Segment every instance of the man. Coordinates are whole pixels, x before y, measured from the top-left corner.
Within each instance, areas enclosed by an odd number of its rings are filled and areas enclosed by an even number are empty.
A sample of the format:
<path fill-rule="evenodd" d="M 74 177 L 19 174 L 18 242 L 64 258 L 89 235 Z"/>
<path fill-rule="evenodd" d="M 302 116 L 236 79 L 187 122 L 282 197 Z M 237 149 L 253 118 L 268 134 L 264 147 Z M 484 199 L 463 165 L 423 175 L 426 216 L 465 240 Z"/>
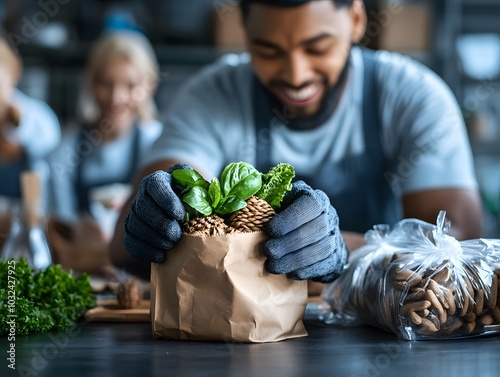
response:
<path fill-rule="evenodd" d="M 150 164 L 143 169 L 141 177 L 158 170 L 165 170 L 177 162 L 189 163 L 209 179 L 218 175 L 227 163 L 240 160 L 252 163 L 261 171 L 279 162 L 287 162 L 293 165 L 301 182 L 296 182 L 284 208 L 267 227 L 271 238 L 266 244 L 267 268 L 271 273 L 285 273 L 294 278 L 330 282 L 338 276 L 346 260 L 344 241 L 339 231 L 337 211 L 347 247 L 352 250 L 364 242 L 362 234 L 377 223 L 392 224 L 404 217 L 415 217 L 434 223 L 439 211 L 445 209 L 453 224 L 452 234 L 461 239 L 479 237 L 481 212 L 470 149 L 460 111 L 450 91 L 440 79 L 428 69 L 408 58 L 386 52 L 372 52 L 352 46 L 360 41 L 365 32 L 366 16 L 363 2 L 356 0 L 245 0 L 241 3 L 249 56 L 231 56 L 207 68 L 186 85 L 170 108 L 163 135 L 149 156 Z M 125 223 L 125 245 L 130 253 L 145 261 L 161 262 L 180 236 L 178 224 L 183 212 L 170 186 L 170 173 L 156 172 L 144 179 Z M 142 265 L 122 251 L 123 230 L 119 222 L 112 248 L 112 257 L 115 263 L 138 273 Z M 147 268 L 141 268 L 146 277 Z"/>

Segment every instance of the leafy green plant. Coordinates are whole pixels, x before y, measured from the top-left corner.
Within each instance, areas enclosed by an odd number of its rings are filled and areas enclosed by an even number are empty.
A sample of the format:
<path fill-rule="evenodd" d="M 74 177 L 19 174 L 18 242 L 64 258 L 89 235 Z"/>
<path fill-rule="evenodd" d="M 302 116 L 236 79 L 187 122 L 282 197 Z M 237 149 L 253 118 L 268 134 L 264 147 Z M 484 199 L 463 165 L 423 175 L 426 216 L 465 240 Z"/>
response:
<path fill-rule="evenodd" d="M 186 208 L 189 218 L 203 216 L 208 216 L 214 213 L 221 215 L 226 215 L 243 208 L 246 204 L 245 200 L 256 193 L 262 186 L 262 174 L 255 169 L 252 165 L 242 162 L 228 164 L 223 171 L 220 180 L 215 178 L 209 183 L 201 177 L 201 175 L 193 169 L 183 169 L 175 170 L 172 174 L 173 178 L 184 188 L 181 194 L 181 200 L 191 208 Z"/>
<path fill-rule="evenodd" d="M 96 303 L 95 298 L 92 293 L 89 276 L 83 273 L 78 279 L 70 272 L 66 272 L 58 265 L 53 265 L 42 271 L 35 271 L 31 269 L 25 259 L 21 257 L 20 261 L 0 261 L 0 336 L 9 333 L 9 326 L 7 322 L 12 319 L 8 314 L 15 314 L 16 330 L 16 335 L 26 335 L 32 333 L 54 330 L 61 330 L 78 320 L 88 308 L 95 307 Z M 13 289 L 15 293 L 15 304 L 9 307 L 8 303 Z"/>
<path fill-rule="evenodd" d="M 221 216 L 225 216 L 237 211 L 246 206 L 246 200 L 252 196 L 256 195 L 267 201 L 273 208 L 278 208 L 286 191 L 291 190 L 291 181 L 295 175 L 294 169 L 291 165 L 282 163 L 270 169 L 269 173 L 263 174 L 258 171 L 250 164 L 243 162 L 235 162 L 227 165 L 221 174 L 220 179 L 215 178 L 209 183 L 197 172 L 193 169 L 181 169 L 173 171 L 172 176 L 183 188 L 180 196 L 185 205 L 186 211 L 186 221 L 196 217 L 208 216 L 214 213 Z"/>
<path fill-rule="evenodd" d="M 292 189 L 291 181 L 295 176 L 295 170 L 290 164 L 280 163 L 270 169 L 268 173 L 264 174 L 262 178 L 263 184 L 261 189 L 255 195 L 265 200 L 275 209 L 279 208 L 286 192 Z"/>

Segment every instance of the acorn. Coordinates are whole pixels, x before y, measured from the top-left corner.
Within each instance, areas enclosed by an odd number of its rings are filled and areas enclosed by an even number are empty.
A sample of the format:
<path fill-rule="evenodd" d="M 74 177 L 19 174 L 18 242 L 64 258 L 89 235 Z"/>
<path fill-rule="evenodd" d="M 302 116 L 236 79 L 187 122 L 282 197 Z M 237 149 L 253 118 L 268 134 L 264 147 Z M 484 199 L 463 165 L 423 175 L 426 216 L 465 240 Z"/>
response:
<path fill-rule="evenodd" d="M 136 280 L 130 278 L 119 284 L 117 292 L 117 300 L 120 306 L 126 309 L 132 309 L 137 307 L 141 304 L 143 294 L 141 284 Z"/>
<path fill-rule="evenodd" d="M 251 196 L 247 201 L 247 205 L 234 213 L 229 217 L 229 226 L 244 232 L 253 232 L 265 230 L 265 226 L 276 214 L 273 208 L 264 200 L 255 196 Z"/>

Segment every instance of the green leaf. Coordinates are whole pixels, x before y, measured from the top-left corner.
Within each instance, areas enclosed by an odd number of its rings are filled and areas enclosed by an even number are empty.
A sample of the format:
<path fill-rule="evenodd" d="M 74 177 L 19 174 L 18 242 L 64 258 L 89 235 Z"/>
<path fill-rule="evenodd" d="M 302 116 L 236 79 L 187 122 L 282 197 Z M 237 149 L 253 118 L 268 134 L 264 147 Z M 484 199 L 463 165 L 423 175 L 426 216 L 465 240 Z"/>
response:
<path fill-rule="evenodd" d="M 208 189 L 209 183 L 202 177 L 200 173 L 193 169 L 177 169 L 172 172 L 172 176 L 176 181 L 178 183 L 185 188 L 202 187 L 205 189 Z"/>
<path fill-rule="evenodd" d="M 62 329 L 78 320 L 87 309 L 96 306 L 95 298 L 92 293 L 89 276 L 85 273 L 76 279 L 71 272 L 66 272 L 58 265 L 49 266 L 45 271 L 33 271 L 28 265 L 25 259 L 21 257 L 20 261 L 15 261 L 15 275 L 11 275 L 13 271 L 13 260 L 7 261 L 0 261 L 0 336 L 8 333 L 9 329 L 7 325 L 9 311 L 7 307 L 8 296 L 12 295 L 8 291 L 8 276 L 14 276 L 16 280 L 15 294 L 16 331 L 17 335 L 26 335 L 31 333 Z"/>
<path fill-rule="evenodd" d="M 236 196 L 243 200 L 245 200 L 259 191 L 262 185 L 262 174 L 255 169 L 252 165 L 242 162 L 238 162 L 236 163 L 231 163 L 222 171 L 220 182 L 222 190 L 222 196 L 224 200 L 232 196 Z"/>
<path fill-rule="evenodd" d="M 215 208 L 219 203 L 221 199 L 221 189 L 219 180 L 215 177 L 211 182 L 209 188 L 209 194 L 211 201 L 212 207 Z"/>
<path fill-rule="evenodd" d="M 195 218 L 197 218 L 203 216 L 202 214 L 193 208 L 189 205 L 185 203 L 182 204 L 184 204 L 185 214 L 183 221 L 185 223 L 186 223 Z"/>
<path fill-rule="evenodd" d="M 213 210 L 210 203 L 210 199 L 207 190 L 202 187 L 195 186 L 188 192 L 183 196 L 182 201 L 199 212 L 206 216 L 211 215 Z"/>
<path fill-rule="evenodd" d="M 247 203 L 246 202 L 246 201 L 242 199 L 237 196 L 231 196 L 226 198 L 223 202 L 219 204 L 215 211 L 219 214 L 222 215 L 226 215 L 237 211 L 245 207 Z"/>
<path fill-rule="evenodd" d="M 263 183 L 261 189 L 255 195 L 266 201 L 275 209 L 279 208 L 286 192 L 291 190 L 292 187 L 291 182 L 295 175 L 295 170 L 290 164 L 280 163 L 270 169 L 268 173 L 264 174 L 262 178 Z"/>

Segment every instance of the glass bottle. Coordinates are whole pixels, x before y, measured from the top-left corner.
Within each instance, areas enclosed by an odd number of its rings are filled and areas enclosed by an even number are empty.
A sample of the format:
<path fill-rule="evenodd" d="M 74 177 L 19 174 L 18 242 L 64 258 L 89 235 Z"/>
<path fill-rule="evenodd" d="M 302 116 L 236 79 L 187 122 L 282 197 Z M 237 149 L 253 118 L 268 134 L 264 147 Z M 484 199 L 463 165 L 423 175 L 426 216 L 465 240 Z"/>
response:
<path fill-rule="evenodd" d="M 12 258 L 17 260 L 21 257 L 25 258 L 29 266 L 35 269 L 44 269 L 52 264 L 52 260 L 50 250 L 45 232 L 45 218 L 41 216 L 40 203 L 40 179 L 36 173 L 26 172 L 21 175 L 22 195 L 22 200 L 16 211 L 15 218 L 12 224 L 11 229 L 3 247 L 2 254 L 2 258 L 6 260 Z"/>

